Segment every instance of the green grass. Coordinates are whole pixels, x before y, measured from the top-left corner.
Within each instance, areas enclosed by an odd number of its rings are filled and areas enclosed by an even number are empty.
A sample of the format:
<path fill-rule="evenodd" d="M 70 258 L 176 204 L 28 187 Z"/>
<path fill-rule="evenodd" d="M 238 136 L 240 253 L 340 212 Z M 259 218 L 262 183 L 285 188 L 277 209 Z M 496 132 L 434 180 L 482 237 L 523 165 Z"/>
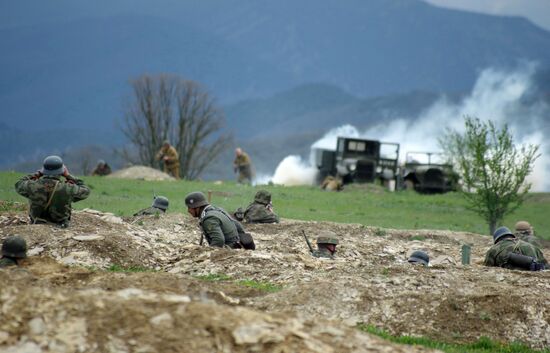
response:
<path fill-rule="evenodd" d="M 119 265 L 114 264 L 107 268 L 108 273 L 109 272 L 122 272 L 126 273 L 145 272 L 157 272 L 153 269 L 138 266 L 134 267 L 123 267 Z"/>
<path fill-rule="evenodd" d="M 231 277 L 227 275 L 223 274 L 210 274 L 208 275 L 203 275 L 195 276 L 196 278 L 201 280 L 210 282 L 225 281 L 231 280 Z"/>
<path fill-rule="evenodd" d="M 242 280 L 238 282 L 239 284 L 248 287 L 258 289 L 262 291 L 269 292 L 271 293 L 280 291 L 282 288 L 282 286 L 267 282 L 262 282 L 250 280 Z"/>
<path fill-rule="evenodd" d="M 486 337 L 482 337 L 475 342 L 467 344 L 447 343 L 437 341 L 423 337 L 401 336 L 394 336 L 381 329 L 371 325 L 359 324 L 358 328 L 362 331 L 370 333 L 395 343 L 410 345 L 417 345 L 440 350 L 449 353 L 550 353 L 549 349 L 541 350 L 534 350 L 523 344 L 519 343 L 503 344 L 493 341 Z"/>
<path fill-rule="evenodd" d="M 257 190 L 264 188 L 271 192 L 275 210 L 282 218 L 350 223 L 356 223 L 381 228 L 414 229 L 440 229 L 488 234 L 488 226 L 480 217 L 466 209 L 466 203 L 458 193 L 449 193 L 442 195 L 421 195 L 411 191 L 392 193 L 379 188 L 348 185 L 344 191 L 337 193 L 325 192 L 316 187 L 304 186 L 297 187 L 269 186 L 252 187 L 229 182 L 218 185 L 210 182 L 192 181 L 150 181 L 111 179 L 99 177 L 84 177 L 85 182 L 93 189 L 89 199 L 73 204 L 76 209 L 91 208 L 116 214 L 122 216 L 129 216 L 141 209 L 151 205 L 154 194 L 166 196 L 171 201 L 168 212 L 188 215 L 183 201 L 186 194 L 193 191 L 212 192 L 212 203 L 222 207 L 229 211 L 233 211 L 238 207 L 246 207 L 252 200 Z M 511 227 L 520 219 L 529 221 L 546 239 L 550 239 L 550 232 L 543 231 L 550 228 L 550 194 L 546 193 L 531 193 L 523 206 L 512 215 L 505 219 L 504 225 Z M 25 202 L 24 198 L 15 193 L 14 184 L 22 174 L 10 172 L 0 172 L 0 200 Z M 384 232 L 379 230 L 378 235 L 383 236 Z"/>

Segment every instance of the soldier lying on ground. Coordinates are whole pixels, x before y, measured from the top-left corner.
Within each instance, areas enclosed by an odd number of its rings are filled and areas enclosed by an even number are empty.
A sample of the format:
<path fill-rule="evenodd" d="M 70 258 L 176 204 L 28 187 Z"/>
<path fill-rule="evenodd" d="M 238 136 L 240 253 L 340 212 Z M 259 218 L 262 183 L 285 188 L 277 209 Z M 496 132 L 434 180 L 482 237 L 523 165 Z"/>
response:
<path fill-rule="evenodd" d="M 536 236 L 535 236 L 533 227 L 527 222 L 525 221 L 518 221 L 515 226 L 515 234 L 516 238 L 517 238 L 532 244 L 540 249 L 542 246 L 540 242 Z"/>
<path fill-rule="evenodd" d="M 240 221 L 244 220 L 248 223 L 279 223 L 279 217 L 275 214 L 273 210 L 273 206 L 271 200 L 271 195 L 268 191 L 264 190 L 259 190 L 256 194 L 253 202 L 248 206 L 244 212 L 239 208 L 234 214 L 235 218 Z"/>
<path fill-rule="evenodd" d="M 167 198 L 162 196 L 155 196 L 151 207 L 146 208 L 141 210 L 134 214 L 134 216 L 155 215 L 159 214 L 163 214 L 167 211 L 169 204 L 169 202 Z"/>
<path fill-rule="evenodd" d="M 489 266 L 501 267 L 509 269 L 515 269 L 533 271 L 543 270 L 547 268 L 548 264 L 540 249 L 531 244 L 516 238 L 514 234 L 506 227 L 500 227 L 493 233 L 494 245 L 488 251 L 485 258 L 484 265 Z"/>
<path fill-rule="evenodd" d="M 17 235 L 9 237 L 5 239 L 2 245 L 2 256 L 0 259 L 0 268 L 5 267 L 11 266 L 15 266 L 19 265 L 18 261 L 21 259 L 26 258 L 27 245 L 25 240 L 21 237 Z"/>
<path fill-rule="evenodd" d="M 233 219 L 222 209 L 209 204 L 206 199 L 205 195 L 201 192 L 194 192 L 187 195 L 185 199 L 185 203 L 188 209 L 189 214 L 194 217 L 199 219 L 201 229 L 209 245 L 215 247 L 224 247 L 236 249 L 242 247 L 240 243 L 239 234 L 236 223 L 239 223 Z"/>
<path fill-rule="evenodd" d="M 43 163 L 43 168 L 35 173 L 22 177 L 15 185 L 16 192 L 29 199 L 29 215 L 32 223 L 53 223 L 64 227 L 68 227 L 71 216 L 72 208 L 72 202 L 76 202 L 87 198 L 90 193 L 90 189 L 85 185 L 83 181 L 71 175 L 60 157 L 56 156 L 48 156 Z M 62 175 L 66 180 L 61 180 Z"/>
<path fill-rule="evenodd" d="M 91 174 L 93 176 L 103 176 L 111 174 L 111 169 L 109 165 L 103 160 L 99 160 L 98 163 L 94 169 Z"/>
<path fill-rule="evenodd" d="M 328 191 L 339 191 L 343 190 L 343 183 L 341 179 L 330 175 L 326 177 L 325 178 L 321 184 L 321 189 Z"/>

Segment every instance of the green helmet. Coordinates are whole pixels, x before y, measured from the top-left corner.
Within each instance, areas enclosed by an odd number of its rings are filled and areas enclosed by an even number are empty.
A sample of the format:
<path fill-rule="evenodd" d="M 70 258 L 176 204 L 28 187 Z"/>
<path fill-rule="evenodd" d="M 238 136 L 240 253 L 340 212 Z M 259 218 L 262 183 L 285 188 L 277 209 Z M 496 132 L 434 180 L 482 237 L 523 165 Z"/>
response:
<path fill-rule="evenodd" d="M 254 201 L 265 205 L 269 204 L 271 201 L 271 195 L 268 191 L 264 190 L 261 190 L 257 192 L 255 196 Z"/>
<path fill-rule="evenodd" d="M 2 245 L 2 255 L 6 257 L 19 258 L 26 258 L 27 245 L 25 240 L 21 237 L 17 235 L 9 237 L 5 239 Z"/>
<path fill-rule="evenodd" d="M 53 155 L 45 158 L 43 164 L 43 168 L 41 169 L 41 173 L 45 175 L 62 175 L 64 170 L 64 167 L 62 159 L 58 156 Z"/>
<path fill-rule="evenodd" d="M 193 192 L 189 194 L 188 194 L 185 199 L 185 203 L 188 208 L 196 208 L 208 205 L 208 203 L 205 196 L 202 192 Z"/>
<path fill-rule="evenodd" d="M 333 232 L 329 231 L 323 231 L 317 238 L 317 244 L 332 244 L 337 245 L 339 242 L 337 235 Z"/>
<path fill-rule="evenodd" d="M 160 196 L 156 196 L 154 199 L 152 206 L 153 207 L 166 211 L 167 210 L 169 205 L 169 201 L 166 197 Z"/>

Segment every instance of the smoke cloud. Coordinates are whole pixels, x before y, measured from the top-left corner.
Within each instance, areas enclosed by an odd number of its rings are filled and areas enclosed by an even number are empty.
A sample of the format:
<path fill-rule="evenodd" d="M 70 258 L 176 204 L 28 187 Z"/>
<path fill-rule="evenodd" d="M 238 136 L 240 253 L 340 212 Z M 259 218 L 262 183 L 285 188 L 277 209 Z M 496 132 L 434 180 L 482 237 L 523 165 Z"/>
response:
<path fill-rule="evenodd" d="M 335 149 L 337 137 L 354 137 L 400 143 L 400 161 L 404 161 L 407 152 L 439 152 L 438 138 L 444 135 L 448 128 L 464 132 L 464 116 L 476 117 L 484 121 L 492 120 L 500 127 L 507 123 L 517 144 L 535 144 L 540 146 L 541 157 L 537 160 L 529 180 L 533 185 L 532 191 L 550 191 L 550 182 L 547 177 L 550 170 L 549 146 L 544 137 L 550 133 L 550 128 L 544 126 L 544 118 L 550 116 L 550 107 L 544 101 L 532 99 L 534 91 L 532 78 L 536 68 L 534 64 L 528 64 L 512 72 L 490 68 L 481 72 L 470 94 L 459 102 L 454 103 L 443 97 L 416 117 L 405 117 L 374 126 L 362 132 L 350 125 L 344 125 L 330 130 L 320 139 L 313 144 L 311 148 Z M 303 161 L 299 156 L 289 156 L 280 163 L 272 180 L 276 183 L 286 185 L 313 184 L 315 179 L 315 167 L 310 155 L 310 161 Z"/>

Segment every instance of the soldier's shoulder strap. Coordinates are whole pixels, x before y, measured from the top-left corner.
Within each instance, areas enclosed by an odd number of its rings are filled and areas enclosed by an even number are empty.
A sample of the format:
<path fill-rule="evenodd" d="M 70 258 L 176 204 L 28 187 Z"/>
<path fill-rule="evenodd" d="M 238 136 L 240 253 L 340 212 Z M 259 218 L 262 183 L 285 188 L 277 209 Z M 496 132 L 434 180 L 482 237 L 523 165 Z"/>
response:
<path fill-rule="evenodd" d="M 60 181 L 58 180 L 57 179 L 54 185 L 53 189 L 50 195 L 47 203 L 45 207 L 45 209 L 48 209 L 51 204 L 54 195 L 57 190 L 57 187 Z"/>

